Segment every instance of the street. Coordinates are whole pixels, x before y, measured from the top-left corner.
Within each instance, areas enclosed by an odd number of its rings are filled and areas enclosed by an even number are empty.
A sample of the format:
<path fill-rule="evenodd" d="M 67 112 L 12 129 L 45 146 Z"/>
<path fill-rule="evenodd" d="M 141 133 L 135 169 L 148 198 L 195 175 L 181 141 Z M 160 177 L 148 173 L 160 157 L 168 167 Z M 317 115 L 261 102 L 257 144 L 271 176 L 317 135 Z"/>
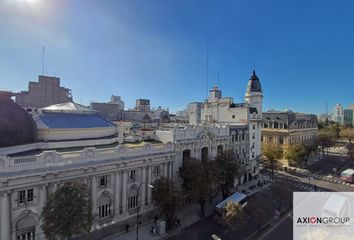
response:
<path fill-rule="evenodd" d="M 272 239 L 292 239 L 293 235 L 292 222 L 292 216 L 291 212 L 287 212 L 285 216 L 278 221 L 273 219 L 275 209 L 284 211 L 292 205 L 292 196 L 293 192 L 320 191 L 320 192 L 347 191 L 354 191 L 354 184 L 345 183 L 341 181 L 338 174 L 334 174 L 332 170 L 335 168 L 343 170 L 354 165 L 348 161 L 346 157 L 339 154 L 332 154 L 327 157 L 317 162 L 305 169 L 294 171 L 281 171 L 276 173 L 275 178 L 275 182 L 270 186 L 249 197 L 247 206 L 245 208 L 248 217 L 244 228 L 236 231 L 231 231 L 216 222 L 213 216 L 203 219 L 186 229 L 181 233 L 171 239 L 200 239 L 198 240 L 212 239 L 213 234 L 224 240 L 259 239 L 269 240 Z M 270 222 L 273 226 L 266 230 L 261 232 L 260 236 L 256 235 L 258 227 Z"/>

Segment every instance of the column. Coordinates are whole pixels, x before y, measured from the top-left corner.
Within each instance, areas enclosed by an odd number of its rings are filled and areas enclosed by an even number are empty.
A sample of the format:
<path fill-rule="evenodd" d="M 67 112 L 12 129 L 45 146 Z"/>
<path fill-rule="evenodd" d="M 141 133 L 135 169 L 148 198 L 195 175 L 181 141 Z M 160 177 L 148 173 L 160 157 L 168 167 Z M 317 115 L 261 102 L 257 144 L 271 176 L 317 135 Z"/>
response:
<path fill-rule="evenodd" d="M 122 183 L 122 206 L 121 213 L 123 213 L 124 214 L 127 210 L 127 194 L 126 196 L 127 192 L 127 170 L 123 170 Z"/>
<path fill-rule="evenodd" d="M 116 218 L 118 217 L 120 210 L 120 199 L 121 195 L 120 194 L 121 190 L 120 185 L 121 182 L 119 178 L 120 178 L 120 172 L 118 171 L 114 173 L 114 206 L 114 214 Z"/>
<path fill-rule="evenodd" d="M 47 184 L 43 184 L 45 185 L 40 186 L 40 191 L 39 196 L 40 194 L 39 212 L 42 212 L 42 209 L 45 205 L 47 201 L 47 194 L 48 196 L 47 188 L 48 190 Z"/>
<path fill-rule="evenodd" d="M 44 184 L 39 187 L 39 200 L 38 209 L 38 213 L 41 214 L 44 206 L 45 206 L 47 202 L 48 192 L 48 184 Z M 40 226 L 42 223 L 42 219 L 40 219 L 40 221 L 36 228 L 36 235 L 42 237 L 44 237 L 44 235 Z M 34 236 L 33 237 L 34 239 Z"/>
<path fill-rule="evenodd" d="M 91 181 L 91 196 L 92 210 L 94 218 L 95 218 L 97 211 L 96 207 L 97 195 L 97 190 L 98 192 L 97 185 L 97 178 L 96 176 L 92 176 Z"/>
<path fill-rule="evenodd" d="M 56 183 L 51 183 L 51 193 L 55 193 L 58 188 L 58 184 L 60 183 L 54 182 Z"/>
<path fill-rule="evenodd" d="M 163 165 L 164 175 L 162 176 L 166 176 L 164 177 L 168 178 L 168 167 L 167 163 L 164 163 Z"/>
<path fill-rule="evenodd" d="M 151 174 L 152 168 L 150 165 L 148 168 L 147 166 L 147 183 L 150 184 L 151 184 L 151 178 L 152 180 L 151 176 L 152 178 Z M 151 188 L 148 188 L 147 191 L 147 204 L 149 205 L 151 202 Z"/>
<path fill-rule="evenodd" d="M 173 162 L 172 162 L 168 165 L 170 165 L 170 175 L 169 176 L 172 182 L 174 180 L 173 171 Z"/>
<path fill-rule="evenodd" d="M 140 207 L 141 205 L 141 210 L 143 210 L 143 206 L 146 205 L 146 189 L 149 187 L 145 184 L 143 184 L 141 194 L 141 202 Z M 147 167 L 145 166 L 141 168 L 142 170 L 142 181 L 145 183 L 150 184 L 147 181 L 146 177 L 147 175 Z"/>
<path fill-rule="evenodd" d="M 10 233 L 11 233 L 10 227 L 11 225 L 11 215 L 10 196 L 12 194 L 5 192 L 2 195 L 2 199 L 1 210 L 2 214 L 1 215 L 1 235 L 0 239 L 11 239 Z"/>

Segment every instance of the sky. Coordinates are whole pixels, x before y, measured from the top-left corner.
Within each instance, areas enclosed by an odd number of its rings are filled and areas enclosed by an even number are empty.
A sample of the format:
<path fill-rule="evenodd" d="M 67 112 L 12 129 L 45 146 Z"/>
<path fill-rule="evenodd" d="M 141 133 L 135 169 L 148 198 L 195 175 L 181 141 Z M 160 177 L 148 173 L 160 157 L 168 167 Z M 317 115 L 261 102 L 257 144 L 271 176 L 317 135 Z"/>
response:
<path fill-rule="evenodd" d="M 0 89 L 14 91 L 27 90 L 29 81 L 37 81 L 38 75 L 42 74 L 42 46 L 45 46 L 44 57 L 45 75 L 60 77 L 62 86 L 72 89 L 74 101 L 87 105 L 92 101 L 101 102 L 109 101 L 112 94 L 121 96 L 127 108 L 133 108 L 137 98 L 149 98 L 153 107 L 169 108 L 172 112 L 183 109 L 189 102 L 205 100 L 208 89 L 217 84 L 225 96 L 232 96 L 235 102 L 241 102 L 251 73 L 255 69 L 263 87 L 264 97 L 264 109 L 290 109 L 294 111 L 320 114 L 325 112 L 327 102 L 330 112 L 336 103 L 341 103 L 345 107 L 354 102 L 354 1 L 312 0 L 238 0 L 226 1 L 204 0 L 194 1 L 184 0 L 30 0 L 0 0 Z"/>

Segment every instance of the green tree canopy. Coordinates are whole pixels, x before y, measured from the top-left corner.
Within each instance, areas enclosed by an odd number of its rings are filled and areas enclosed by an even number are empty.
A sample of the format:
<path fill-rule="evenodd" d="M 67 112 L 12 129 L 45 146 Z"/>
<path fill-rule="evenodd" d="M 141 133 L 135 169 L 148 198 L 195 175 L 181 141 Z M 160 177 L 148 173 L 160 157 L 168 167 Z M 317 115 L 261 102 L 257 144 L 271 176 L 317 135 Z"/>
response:
<path fill-rule="evenodd" d="M 200 204 L 201 210 L 201 214 L 204 215 L 204 209 L 207 198 L 211 196 L 217 189 L 217 184 L 219 180 L 219 177 L 217 165 L 215 165 L 213 161 L 209 161 L 203 162 L 196 159 L 188 159 L 184 164 L 179 170 L 180 175 L 183 180 L 183 186 L 186 193 L 189 197 L 194 199 Z"/>
<path fill-rule="evenodd" d="M 312 153 L 316 153 L 318 149 L 319 144 L 318 139 L 314 139 L 314 140 L 307 142 L 303 144 L 305 153 L 305 157 L 304 162 L 305 160 L 305 165 L 309 164 L 308 163 L 309 158 Z"/>
<path fill-rule="evenodd" d="M 43 208 L 41 229 L 48 240 L 55 240 L 63 239 L 70 240 L 74 234 L 86 234 L 90 232 L 92 222 L 91 205 L 89 200 L 89 196 L 86 184 L 75 182 L 69 182 L 71 183 L 66 183 L 52 194 L 50 194 L 47 203 Z"/>
<path fill-rule="evenodd" d="M 220 185 L 222 193 L 223 199 L 225 199 L 229 196 L 233 189 L 235 184 L 235 179 L 243 174 L 243 170 L 240 164 L 240 162 L 236 155 L 231 151 L 223 151 L 219 154 L 218 154 L 215 160 L 220 172 Z"/>
<path fill-rule="evenodd" d="M 279 168 L 281 164 L 280 161 L 283 155 L 283 150 L 281 146 L 276 144 L 267 143 L 262 145 L 262 156 L 263 154 L 262 160 L 261 162 L 264 168 L 270 170 L 272 179 L 274 178 L 274 171 L 278 168 Z"/>
<path fill-rule="evenodd" d="M 322 149 L 323 155 L 324 155 L 326 148 L 328 152 L 328 149 L 331 147 L 335 145 L 335 140 L 337 139 L 335 131 L 326 130 L 324 131 L 320 131 L 318 138 L 318 142 Z"/>
<path fill-rule="evenodd" d="M 246 215 L 240 204 L 230 201 L 228 201 L 224 209 L 223 208 L 221 217 L 217 218 L 217 220 L 223 225 L 235 231 L 241 229 L 245 226 L 246 220 Z"/>
<path fill-rule="evenodd" d="M 172 227 L 173 220 L 175 216 L 177 210 L 182 202 L 181 191 L 177 189 L 177 188 L 172 181 L 165 177 L 162 177 L 156 180 L 155 180 L 153 184 L 154 188 L 152 190 L 152 199 L 155 205 L 159 207 L 160 213 L 166 217 L 168 228 Z"/>
<path fill-rule="evenodd" d="M 285 152 L 285 158 L 288 159 L 289 163 L 298 165 L 301 169 L 302 166 L 302 164 L 305 160 L 306 154 L 306 152 L 304 144 L 289 144 Z"/>

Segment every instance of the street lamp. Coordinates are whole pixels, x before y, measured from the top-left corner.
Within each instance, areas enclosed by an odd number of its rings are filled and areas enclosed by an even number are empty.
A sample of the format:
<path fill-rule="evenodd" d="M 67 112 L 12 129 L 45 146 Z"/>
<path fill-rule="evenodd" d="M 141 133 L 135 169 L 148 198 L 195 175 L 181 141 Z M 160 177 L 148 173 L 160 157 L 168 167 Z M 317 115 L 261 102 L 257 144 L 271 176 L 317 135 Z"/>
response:
<path fill-rule="evenodd" d="M 139 185 L 137 192 L 137 205 L 138 203 L 137 210 L 137 221 L 136 236 L 136 240 L 138 240 L 138 236 L 139 230 L 138 225 L 139 227 L 139 209 L 140 211 L 139 197 L 140 189 L 143 184 L 147 185 L 148 187 L 152 189 L 153 187 L 154 189 L 154 186 L 150 184 L 144 183 L 146 182 L 141 182 Z"/>

